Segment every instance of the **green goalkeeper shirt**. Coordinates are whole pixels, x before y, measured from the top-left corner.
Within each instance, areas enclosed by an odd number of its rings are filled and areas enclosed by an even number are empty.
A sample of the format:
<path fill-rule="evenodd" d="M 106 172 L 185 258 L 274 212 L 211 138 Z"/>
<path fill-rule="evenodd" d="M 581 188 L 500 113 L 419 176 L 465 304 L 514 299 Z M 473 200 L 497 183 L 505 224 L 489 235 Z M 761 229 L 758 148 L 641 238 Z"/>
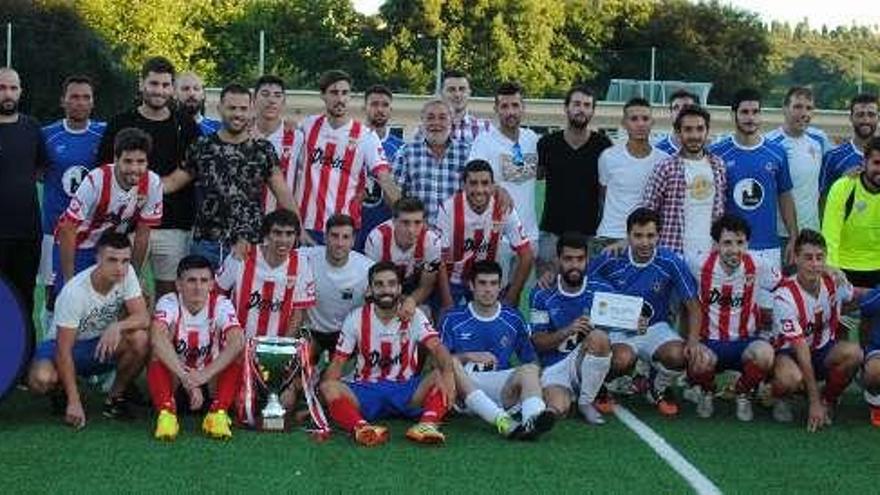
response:
<path fill-rule="evenodd" d="M 880 192 L 871 192 L 865 187 L 861 176 L 852 177 L 844 176 L 835 182 L 829 192 L 825 208 L 822 231 L 826 241 L 828 250 L 828 264 L 835 267 L 856 271 L 871 271 L 880 269 Z"/>

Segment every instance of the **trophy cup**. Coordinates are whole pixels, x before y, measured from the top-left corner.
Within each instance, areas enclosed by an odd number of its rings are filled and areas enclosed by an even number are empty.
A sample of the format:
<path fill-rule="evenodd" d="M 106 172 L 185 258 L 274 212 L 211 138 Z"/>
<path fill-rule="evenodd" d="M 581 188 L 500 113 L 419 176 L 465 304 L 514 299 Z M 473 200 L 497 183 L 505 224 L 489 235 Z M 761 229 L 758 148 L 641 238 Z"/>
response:
<path fill-rule="evenodd" d="M 280 394 L 298 374 L 298 369 L 295 369 L 300 343 L 298 339 L 287 337 L 255 337 L 256 346 L 255 355 L 262 383 L 265 389 L 267 398 L 264 406 L 261 411 L 257 426 L 262 431 L 279 432 L 288 430 L 290 426 L 290 420 L 280 400 Z"/>

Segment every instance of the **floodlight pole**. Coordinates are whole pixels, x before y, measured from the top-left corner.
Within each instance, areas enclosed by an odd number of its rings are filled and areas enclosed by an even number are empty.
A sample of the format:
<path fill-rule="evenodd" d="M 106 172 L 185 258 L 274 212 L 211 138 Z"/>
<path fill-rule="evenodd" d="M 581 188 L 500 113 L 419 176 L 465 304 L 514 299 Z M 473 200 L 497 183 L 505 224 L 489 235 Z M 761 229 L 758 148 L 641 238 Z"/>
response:
<path fill-rule="evenodd" d="M 12 57 L 12 22 L 7 22 L 6 52 L 6 67 L 11 67 Z"/>
<path fill-rule="evenodd" d="M 435 95 L 441 95 L 442 77 L 442 40 L 439 36 L 436 40 L 436 52 L 435 73 L 436 71 L 435 80 Z"/>
<path fill-rule="evenodd" d="M 857 86 L 858 90 L 857 93 L 861 95 L 863 88 L 863 57 L 860 53 L 858 60 L 858 82 Z"/>
<path fill-rule="evenodd" d="M 654 91 L 653 91 L 655 83 L 656 57 L 656 47 L 652 45 L 651 50 L 651 54 L 650 77 L 650 89 L 649 102 L 653 104 Z"/>
<path fill-rule="evenodd" d="M 265 75 L 265 31 L 260 29 L 259 38 L 259 61 L 258 68 L 259 76 Z"/>

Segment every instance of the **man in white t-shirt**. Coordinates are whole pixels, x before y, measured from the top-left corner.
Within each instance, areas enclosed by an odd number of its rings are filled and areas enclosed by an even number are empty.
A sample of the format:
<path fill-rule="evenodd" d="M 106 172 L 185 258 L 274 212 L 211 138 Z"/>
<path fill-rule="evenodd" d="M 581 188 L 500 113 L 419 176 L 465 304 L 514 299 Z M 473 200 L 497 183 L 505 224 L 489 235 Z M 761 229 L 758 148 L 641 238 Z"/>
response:
<path fill-rule="evenodd" d="M 313 358 L 315 362 L 325 350 L 333 354 L 344 319 L 355 308 L 363 305 L 368 285 L 368 270 L 374 264 L 369 258 L 352 250 L 355 239 L 354 221 L 349 215 L 337 214 L 330 217 L 326 223 L 326 246 L 300 249 L 307 254 L 313 267 L 315 276 L 315 292 L 317 304 L 307 310 L 307 315 L 313 343 Z"/>
<path fill-rule="evenodd" d="M 76 428 L 83 428 L 87 422 L 76 379 L 77 375 L 88 376 L 116 370 L 116 375 L 104 406 L 103 415 L 109 418 L 127 418 L 131 416 L 124 392 L 142 369 L 149 352 L 149 317 L 136 273 L 131 264 L 132 254 L 131 243 L 126 235 L 108 229 L 97 241 L 97 264 L 77 274 L 63 288 L 56 302 L 53 332 L 49 339 L 37 347 L 29 373 L 29 387 L 38 394 L 53 393 L 60 384 L 64 394 L 56 399 L 66 402 L 64 421 Z"/>
<path fill-rule="evenodd" d="M 291 194 L 295 191 L 296 171 L 296 161 L 299 159 L 305 139 L 292 120 L 285 119 L 283 115 L 285 107 L 285 87 L 283 79 L 274 75 L 263 75 L 257 80 L 254 90 L 254 106 L 256 113 L 252 134 L 257 137 L 267 140 L 272 144 L 278 157 L 280 170 Z M 272 212 L 278 207 L 276 198 L 270 192 L 268 188 L 264 188 L 263 197 L 263 209 L 264 213 Z"/>
<path fill-rule="evenodd" d="M 604 245 L 616 240 L 625 243 L 627 237 L 626 220 L 628 216 L 640 203 L 644 187 L 655 165 L 670 155 L 651 145 L 649 140 L 653 123 L 651 104 L 643 98 L 637 97 L 629 100 L 623 107 L 623 117 L 621 123 L 627 134 L 628 138 L 626 142 L 615 145 L 603 151 L 598 160 L 600 195 L 604 198 L 602 217 L 597 233 Z"/>

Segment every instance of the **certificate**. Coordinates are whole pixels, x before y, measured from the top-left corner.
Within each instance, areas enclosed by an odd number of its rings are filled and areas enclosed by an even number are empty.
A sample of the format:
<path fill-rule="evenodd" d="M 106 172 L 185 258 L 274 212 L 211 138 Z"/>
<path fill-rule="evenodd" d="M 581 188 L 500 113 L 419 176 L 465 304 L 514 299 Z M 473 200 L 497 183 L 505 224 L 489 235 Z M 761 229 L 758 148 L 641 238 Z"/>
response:
<path fill-rule="evenodd" d="M 623 295 L 605 292 L 596 292 L 594 295 L 590 315 L 591 325 L 628 330 L 637 330 L 643 306 L 643 299 L 639 297 Z"/>

